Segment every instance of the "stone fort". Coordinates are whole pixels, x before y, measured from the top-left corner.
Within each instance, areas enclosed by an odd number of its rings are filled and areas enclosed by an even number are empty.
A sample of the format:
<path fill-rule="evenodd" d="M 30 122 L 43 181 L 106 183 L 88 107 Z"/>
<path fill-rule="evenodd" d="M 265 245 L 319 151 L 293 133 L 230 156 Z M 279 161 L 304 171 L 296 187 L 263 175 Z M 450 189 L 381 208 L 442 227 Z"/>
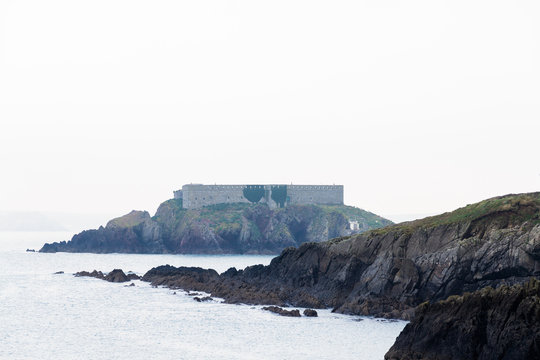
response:
<path fill-rule="evenodd" d="M 182 186 L 181 190 L 174 191 L 174 199 L 182 199 L 183 208 L 188 209 L 196 209 L 205 206 L 226 203 L 266 203 L 271 208 L 284 207 L 291 204 L 309 204 L 342 205 L 343 201 L 344 188 L 343 185 L 289 185 L 279 184 L 257 185 L 217 185 L 187 184 Z"/>

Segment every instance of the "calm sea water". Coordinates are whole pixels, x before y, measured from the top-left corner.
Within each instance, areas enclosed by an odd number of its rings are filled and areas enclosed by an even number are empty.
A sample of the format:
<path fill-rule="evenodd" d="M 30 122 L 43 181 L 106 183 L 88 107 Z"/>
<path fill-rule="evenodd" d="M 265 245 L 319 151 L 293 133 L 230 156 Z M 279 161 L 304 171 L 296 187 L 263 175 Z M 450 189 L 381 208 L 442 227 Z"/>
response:
<path fill-rule="evenodd" d="M 75 271 L 96 269 L 104 271 L 120 268 L 143 274 L 152 267 L 164 264 L 209 267 L 221 272 L 232 266 L 239 268 L 254 264 L 268 264 L 272 256 L 204 256 L 194 255 L 54 254 L 26 253 L 26 248 L 39 249 L 44 242 L 67 240 L 71 234 L 58 232 L 50 233 L 0 233 L 0 359 L 285 359 L 382 359 L 407 322 L 400 321 L 390 322 L 385 320 L 332 314 L 329 310 L 318 310 L 319 318 L 286 318 L 264 311 L 258 306 L 224 304 L 219 302 L 198 303 L 181 291 L 174 292 L 165 288 L 153 288 L 146 283 L 135 281 L 136 286 L 128 287 L 91 278 L 77 278 L 72 275 Z M 54 275 L 59 270 L 65 274 Z"/>

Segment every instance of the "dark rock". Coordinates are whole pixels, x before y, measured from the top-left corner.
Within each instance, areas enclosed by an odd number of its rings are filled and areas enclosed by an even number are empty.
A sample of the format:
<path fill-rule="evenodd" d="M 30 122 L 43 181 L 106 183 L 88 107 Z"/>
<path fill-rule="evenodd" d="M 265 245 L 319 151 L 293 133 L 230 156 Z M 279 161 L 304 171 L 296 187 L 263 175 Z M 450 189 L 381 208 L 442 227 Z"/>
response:
<path fill-rule="evenodd" d="M 120 269 L 114 269 L 114 270 L 107 274 L 104 278 L 104 280 L 111 282 L 119 283 L 122 282 L 127 282 L 132 280 Z"/>
<path fill-rule="evenodd" d="M 540 281 L 533 279 L 527 283 L 511 287 L 502 286 L 497 289 L 487 288 L 460 296 L 453 296 L 445 300 L 432 304 L 428 302 L 417 307 L 415 318 L 404 329 L 386 355 L 387 360 L 402 360 L 423 359 L 427 360 L 466 359 L 502 359 L 506 360 L 531 359 L 540 359 Z"/>
<path fill-rule="evenodd" d="M 208 296 L 204 297 L 201 298 L 199 297 L 195 297 L 192 299 L 198 302 L 212 301 L 213 299 L 212 297 Z"/>
<path fill-rule="evenodd" d="M 64 274 L 64 271 L 58 271 L 53 274 Z"/>
<path fill-rule="evenodd" d="M 316 310 L 312 309 L 305 309 L 303 313 L 305 317 L 318 317 L 318 314 Z"/>
<path fill-rule="evenodd" d="M 80 277 L 84 277 L 84 276 L 97 278 L 111 282 L 127 282 L 131 280 L 121 269 L 115 269 L 106 275 L 105 275 L 100 271 L 95 270 L 91 272 L 91 273 L 87 271 L 83 271 L 75 273 L 75 276 Z"/>
<path fill-rule="evenodd" d="M 105 278 L 102 272 L 101 271 L 93 270 L 92 272 L 84 271 L 78 272 L 74 274 L 77 277 L 92 277 L 100 279 L 104 279 Z"/>
<path fill-rule="evenodd" d="M 134 287 L 135 285 L 136 284 L 132 283 L 128 285 L 123 286 L 126 287 Z"/>
<path fill-rule="evenodd" d="M 35 252 L 35 249 L 28 249 L 27 247 L 26 252 Z"/>
<path fill-rule="evenodd" d="M 295 317 L 300 317 L 300 311 L 296 309 L 292 310 L 287 310 L 277 306 L 267 306 L 269 307 L 264 307 L 261 309 L 268 311 L 278 314 L 282 316 Z"/>
<path fill-rule="evenodd" d="M 129 280 L 140 280 L 141 277 L 131 272 L 126 275 Z"/>

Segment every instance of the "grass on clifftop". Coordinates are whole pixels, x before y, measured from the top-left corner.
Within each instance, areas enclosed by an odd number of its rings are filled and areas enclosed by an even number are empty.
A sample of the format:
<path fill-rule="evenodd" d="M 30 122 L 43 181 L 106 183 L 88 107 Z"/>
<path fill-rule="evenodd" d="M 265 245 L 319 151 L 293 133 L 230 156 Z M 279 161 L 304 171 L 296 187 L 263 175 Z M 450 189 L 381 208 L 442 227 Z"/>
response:
<path fill-rule="evenodd" d="M 381 235 L 393 231 L 401 231 L 410 233 L 419 228 L 430 228 L 442 225 L 463 222 L 470 222 L 498 213 L 507 212 L 511 212 L 514 219 L 522 221 L 532 221 L 536 223 L 540 223 L 540 191 L 535 193 L 513 194 L 491 198 L 477 203 L 468 205 L 451 212 L 444 213 L 440 215 L 428 217 L 422 219 L 396 224 L 396 225 L 370 231 L 369 234 L 376 235 Z"/>
<path fill-rule="evenodd" d="M 123 216 L 113 219 L 108 222 L 106 226 L 109 228 L 113 227 L 122 228 L 126 228 L 135 226 L 139 224 L 149 217 L 149 214 L 145 211 L 138 211 L 134 210 L 129 213 Z"/>

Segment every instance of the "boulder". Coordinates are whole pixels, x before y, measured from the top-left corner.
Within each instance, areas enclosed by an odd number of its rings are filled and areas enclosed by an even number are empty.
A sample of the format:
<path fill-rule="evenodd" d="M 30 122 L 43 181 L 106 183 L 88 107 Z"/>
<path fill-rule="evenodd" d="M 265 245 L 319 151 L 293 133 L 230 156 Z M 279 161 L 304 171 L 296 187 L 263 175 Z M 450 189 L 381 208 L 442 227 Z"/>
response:
<path fill-rule="evenodd" d="M 305 317 L 318 317 L 318 314 L 316 310 L 312 309 L 305 309 L 303 313 Z"/>
<path fill-rule="evenodd" d="M 106 281 L 118 283 L 131 281 L 131 279 L 120 269 L 114 269 L 114 270 L 108 273 L 104 278 Z"/>

